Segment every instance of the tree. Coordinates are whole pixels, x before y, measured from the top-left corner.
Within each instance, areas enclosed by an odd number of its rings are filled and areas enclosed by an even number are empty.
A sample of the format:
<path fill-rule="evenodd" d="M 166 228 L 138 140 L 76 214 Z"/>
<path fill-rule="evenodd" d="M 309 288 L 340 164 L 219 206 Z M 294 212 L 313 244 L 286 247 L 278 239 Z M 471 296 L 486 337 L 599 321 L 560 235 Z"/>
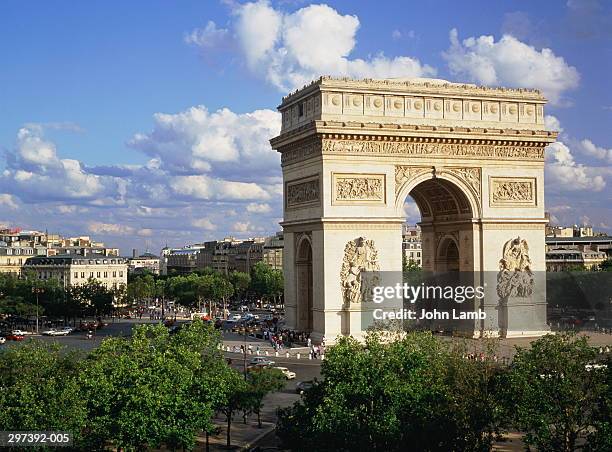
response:
<path fill-rule="evenodd" d="M 247 290 L 251 284 L 251 276 L 247 273 L 236 271 L 234 271 L 229 274 L 229 280 L 233 286 L 235 294 L 238 298 L 242 298 Z"/>
<path fill-rule="evenodd" d="M 602 271 L 612 271 L 612 260 L 611 258 L 607 258 L 609 259 L 604 260 L 599 266 Z"/>
<path fill-rule="evenodd" d="M 262 427 L 261 420 L 261 409 L 263 405 L 263 399 L 268 393 L 279 391 L 285 387 L 286 383 L 286 378 L 280 370 L 276 369 L 267 369 L 265 368 L 258 371 L 249 372 L 247 375 L 248 393 L 249 399 L 248 406 L 249 410 L 257 414 L 258 426 L 260 428 Z"/>
<path fill-rule="evenodd" d="M 0 355 L 0 424 L 4 430 L 51 430 L 72 432 L 76 446 L 81 442 L 81 430 L 87 419 L 86 398 L 78 382 L 79 360 L 77 354 L 62 352 L 58 345 L 45 343 L 37 340 L 30 340 L 19 347 L 7 347 Z"/>
<path fill-rule="evenodd" d="M 418 263 L 411 259 L 407 259 L 405 255 L 405 253 L 402 258 L 402 270 L 404 273 L 413 272 L 418 272 L 422 271 L 422 269 L 418 264 Z"/>
<path fill-rule="evenodd" d="M 530 349 L 518 348 L 511 370 L 507 378 L 506 404 L 508 413 L 512 415 L 515 426 L 525 432 L 524 442 L 543 451 L 571 451 L 576 450 L 577 441 L 596 435 L 597 415 L 600 402 L 610 396 L 609 389 L 606 384 L 606 370 L 586 367 L 595 361 L 596 351 L 588 345 L 587 338 L 569 334 L 546 335 L 532 344 Z"/>
<path fill-rule="evenodd" d="M 93 311 L 95 316 L 109 314 L 113 309 L 114 296 L 113 291 L 109 289 L 102 283 L 96 279 L 90 278 L 85 284 L 74 288 L 79 293 L 79 297 L 86 306 Z"/>
<path fill-rule="evenodd" d="M 87 440 L 92 448 L 100 447 L 106 441 L 111 441 L 118 448 L 158 447 L 163 443 L 170 447 L 193 448 L 196 432 L 213 430 L 212 418 L 215 407 L 224 403 L 233 384 L 231 380 L 236 373 L 227 366 L 218 347 L 220 338 L 214 328 L 197 321 L 171 336 L 165 327 L 158 325 L 145 325 L 135 328 L 132 338 L 110 338 L 103 341 L 100 347 L 90 355 L 79 380 L 87 395 L 89 415 Z"/>
<path fill-rule="evenodd" d="M 265 262 L 261 261 L 254 265 L 251 271 L 251 288 L 260 298 L 269 297 L 275 298 L 282 296 L 284 283 L 282 272 L 273 268 Z"/>
<path fill-rule="evenodd" d="M 494 396 L 497 375 L 480 364 L 463 359 L 458 351 L 428 333 L 412 333 L 393 342 L 382 341 L 376 332 L 367 336 L 365 346 L 351 338 L 341 338 L 338 344 L 328 349 L 322 367 L 323 380 L 314 384 L 313 388 L 306 392 L 302 400 L 290 408 L 280 410 L 277 431 L 285 446 L 294 450 L 378 450 L 401 451 L 410 443 L 411 450 L 488 450 L 503 428 L 503 419 L 499 416 L 498 401 Z"/>

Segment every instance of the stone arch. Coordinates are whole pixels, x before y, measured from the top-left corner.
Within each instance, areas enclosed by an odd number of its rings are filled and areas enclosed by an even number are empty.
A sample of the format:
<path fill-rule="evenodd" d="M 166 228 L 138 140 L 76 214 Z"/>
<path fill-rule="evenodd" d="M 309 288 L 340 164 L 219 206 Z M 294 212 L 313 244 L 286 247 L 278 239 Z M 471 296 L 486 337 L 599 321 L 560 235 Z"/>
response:
<path fill-rule="evenodd" d="M 469 204 L 471 218 L 481 218 L 482 210 L 479 184 L 469 185 L 466 181 L 450 171 L 458 169 L 449 169 L 423 168 L 420 172 L 416 166 L 413 173 L 413 175 L 405 180 L 400 181 L 396 180 L 396 184 L 400 183 L 396 187 L 395 207 L 399 217 L 403 215 L 403 204 L 408 196 L 411 195 L 423 213 L 423 204 L 424 198 L 416 199 L 420 195 L 414 192 L 415 188 L 427 181 L 446 181 L 441 183 L 447 188 L 454 191 L 457 198 L 465 197 L 465 201 Z M 478 168 L 473 169 L 480 171 Z M 398 171 L 396 166 L 396 173 Z M 478 187 L 473 186 L 478 185 Z"/>
<path fill-rule="evenodd" d="M 313 320 L 313 247 L 312 240 L 309 234 L 303 233 L 297 239 L 295 256 L 296 278 L 297 321 L 296 328 L 301 331 L 310 332 L 314 329 Z"/>
<path fill-rule="evenodd" d="M 355 302 L 347 308 L 342 297 L 342 286 L 338 281 L 346 244 L 361 236 L 375 243 L 382 273 L 399 273 L 402 263 L 403 204 L 409 193 L 428 215 L 421 222 L 423 270 L 435 272 L 442 257 L 459 254 L 459 274 L 453 271 L 449 278 L 470 278 L 479 285 L 489 274 L 498 271 L 501 250 L 509 239 L 520 236 L 529 243 L 530 257 L 536 271 L 545 270 L 544 216 L 544 147 L 555 141 L 556 132 L 546 130 L 544 122 L 544 96 L 533 90 L 479 87 L 448 82 L 398 79 L 372 80 L 323 77 L 284 98 L 279 108 L 282 115 L 281 133 L 270 141 L 273 148 L 280 152 L 283 175 L 283 206 L 286 324 L 288 328 L 308 329 L 312 282 L 307 271 L 311 258 L 318 264 L 314 268 L 315 307 L 311 336 L 315 341 L 332 340 L 341 333 L 361 337 L 367 327 L 365 318 L 372 319 L 373 304 Z M 518 300 L 514 312 L 509 308 L 508 319 L 511 324 L 514 316 L 533 319 L 530 323 L 516 326 L 514 334 L 538 334 L 545 330 L 545 286 L 532 301 Z M 494 288 L 481 303 L 489 324 L 496 328 L 498 314 L 496 293 Z M 488 328 L 483 324 L 467 325 L 475 334 Z M 535 313 L 526 317 L 523 308 L 529 303 Z M 309 288 L 301 291 L 298 284 Z"/>
<path fill-rule="evenodd" d="M 448 272 L 451 271 L 459 271 L 460 259 L 460 246 L 455 236 L 451 234 L 445 234 L 440 239 L 437 245 L 435 260 L 439 263 L 439 270 Z"/>

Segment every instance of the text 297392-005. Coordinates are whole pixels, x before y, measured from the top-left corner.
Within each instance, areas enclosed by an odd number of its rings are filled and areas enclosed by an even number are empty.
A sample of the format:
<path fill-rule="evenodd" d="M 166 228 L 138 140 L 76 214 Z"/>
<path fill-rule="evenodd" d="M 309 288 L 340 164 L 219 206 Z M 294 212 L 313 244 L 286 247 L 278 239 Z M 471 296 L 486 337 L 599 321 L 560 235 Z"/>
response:
<path fill-rule="evenodd" d="M 0 431 L 0 447 L 24 447 L 33 446 L 62 447 L 71 446 L 73 438 L 71 432 L 51 431 Z"/>

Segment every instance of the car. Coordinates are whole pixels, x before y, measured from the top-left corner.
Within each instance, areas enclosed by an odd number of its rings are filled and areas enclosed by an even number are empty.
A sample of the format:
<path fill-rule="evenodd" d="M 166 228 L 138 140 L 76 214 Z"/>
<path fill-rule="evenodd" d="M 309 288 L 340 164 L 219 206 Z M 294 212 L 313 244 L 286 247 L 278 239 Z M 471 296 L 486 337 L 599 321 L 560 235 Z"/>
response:
<path fill-rule="evenodd" d="M 25 338 L 25 336 L 23 335 L 9 334 L 11 335 L 6 336 L 6 340 L 19 341 L 23 341 Z"/>
<path fill-rule="evenodd" d="M 68 335 L 70 331 L 66 330 L 49 329 L 51 330 L 44 331 L 40 334 L 51 336 L 66 336 Z"/>
<path fill-rule="evenodd" d="M 237 313 L 232 315 L 231 319 L 235 321 L 241 320 L 242 316 L 239 314 Z"/>
<path fill-rule="evenodd" d="M 260 356 L 255 356 L 257 357 L 253 357 L 250 361 L 249 364 L 253 366 L 256 365 L 263 365 L 270 366 L 275 364 L 275 362 L 268 359 L 268 358 Z"/>
<path fill-rule="evenodd" d="M 274 369 L 281 371 L 287 380 L 295 379 L 296 377 L 296 373 L 292 371 L 285 367 L 274 367 Z"/>
<path fill-rule="evenodd" d="M 301 382 L 298 382 L 296 386 L 296 393 L 301 394 L 299 395 L 303 394 L 314 386 L 314 382 L 312 381 L 305 381 Z"/>
<path fill-rule="evenodd" d="M 0 337 L 0 345 L 4 344 L 6 342 L 6 338 L 1 336 Z"/>
<path fill-rule="evenodd" d="M 30 334 L 29 333 L 23 330 L 16 329 L 11 331 L 13 335 L 24 336 L 28 334 Z"/>
<path fill-rule="evenodd" d="M 63 331 L 67 333 L 65 334 L 69 334 L 73 332 L 74 330 L 75 329 L 69 326 L 65 326 L 60 329 L 60 331 Z"/>

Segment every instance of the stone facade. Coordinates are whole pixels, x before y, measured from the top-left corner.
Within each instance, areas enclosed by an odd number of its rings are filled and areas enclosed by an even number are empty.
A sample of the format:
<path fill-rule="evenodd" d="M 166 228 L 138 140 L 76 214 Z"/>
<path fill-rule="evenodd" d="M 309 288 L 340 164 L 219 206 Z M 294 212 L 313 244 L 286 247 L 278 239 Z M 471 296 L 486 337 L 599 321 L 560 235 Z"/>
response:
<path fill-rule="evenodd" d="M 357 80 L 323 77 L 284 98 L 279 108 L 283 118 L 281 134 L 271 140 L 272 147 L 281 153 L 285 192 L 284 233 L 285 301 L 288 327 L 311 331 L 314 338 L 332 340 L 340 334 L 362 336 L 363 329 L 359 319 L 370 307 L 357 303 L 346 304 L 346 282 L 340 275 L 347 244 L 361 242 L 374 244 L 379 271 L 400 271 L 402 267 L 402 243 L 403 205 L 407 196 L 412 196 L 421 211 L 422 265 L 425 270 L 470 272 L 481 283 L 487 274 L 498 274 L 505 244 L 518 237 L 529 244 L 530 272 L 545 272 L 543 181 L 544 147 L 556 139 L 556 133 L 544 129 L 544 97 L 536 90 L 479 87 L 434 80 Z M 534 320 L 528 327 L 502 325 L 497 313 L 501 301 L 487 301 L 481 308 L 488 312 L 487 320 L 474 323 L 473 334 L 537 335 L 546 330 L 545 303 L 541 293 L 528 299 Z"/>
<path fill-rule="evenodd" d="M 36 278 L 41 280 L 56 279 L 65 287 L 81 285 L 86 284 L 89 279 L 96 280 L 110 289 L 127 285 L 128 264 L 126 258 L 114 257 L 89 257 L 63 255 L 45 257 L 41 256 L 30 258 L 24 263 L 23 272 L 33 272 Z"/>

